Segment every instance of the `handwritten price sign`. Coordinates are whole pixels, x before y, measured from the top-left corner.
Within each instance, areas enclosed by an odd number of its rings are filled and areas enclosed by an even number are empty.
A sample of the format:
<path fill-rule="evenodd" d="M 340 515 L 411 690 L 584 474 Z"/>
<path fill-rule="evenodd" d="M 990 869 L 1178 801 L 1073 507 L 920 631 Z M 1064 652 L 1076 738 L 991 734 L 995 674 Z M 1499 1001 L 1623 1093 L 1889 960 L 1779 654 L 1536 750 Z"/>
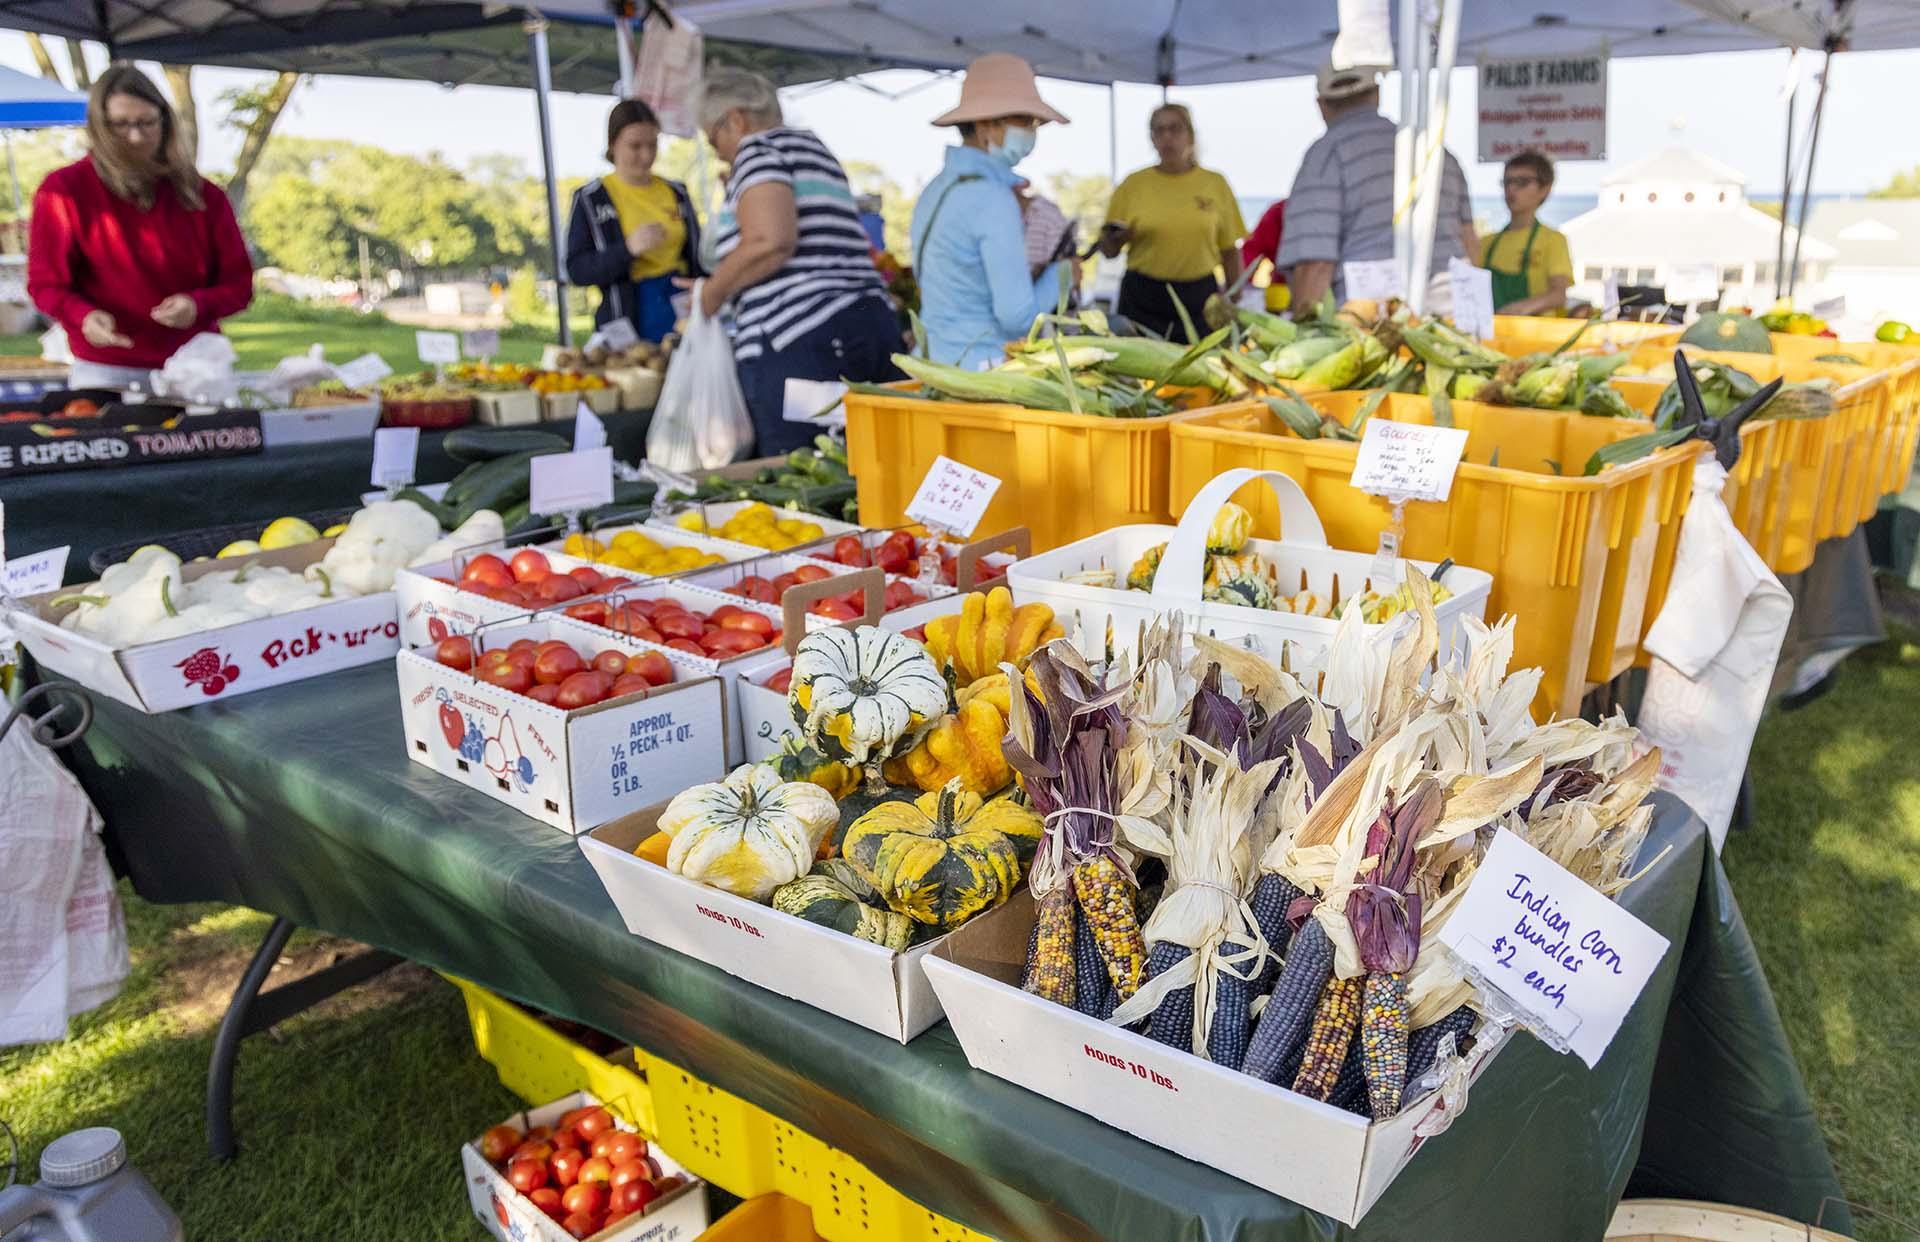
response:
<path fill-rule="evenodd" d="M 1591 1069 L 1597 1062 L 1670 946 L 1667 940 L 1510 831 L 1499 832 L 1460 905 L 1439 931 L 1439 941 L 1466 963 L 1472 973 L 1530 1019 L 1528 1025 L 1550 1045 L 1576 1053 Z"/>
<path fill-rule="evenodd" d="M 1437 501 L 1446 499 L 1469 434 L 1463 429 L 1437 427 L 1368 419 L 1350 482 L 1358 490 L 1386 497 L 1396 503 L 1409 499 Z"/>
<path fill-rule="evenodd" d="M 974 532 L 1002 481 L 997 478 L 938 455 L 906 509 L 909 520 L 965 537 Z"/>

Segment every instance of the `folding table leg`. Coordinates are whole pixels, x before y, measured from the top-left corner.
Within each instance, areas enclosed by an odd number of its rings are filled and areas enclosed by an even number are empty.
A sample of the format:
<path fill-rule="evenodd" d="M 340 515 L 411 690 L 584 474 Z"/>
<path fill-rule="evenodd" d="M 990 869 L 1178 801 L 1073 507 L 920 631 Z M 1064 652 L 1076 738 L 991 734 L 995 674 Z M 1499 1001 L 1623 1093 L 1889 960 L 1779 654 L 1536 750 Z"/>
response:
<path fill-rule="evenodd" d="M 289 919 L 276 917 L 241 977 L 217 1033 L 209 1066 L 206 1109 L 209 1148 L 216 1159 L 229 1160 L 238 1152 L 231 1117 L 233 1079 L 242 1038 L 270 1028 L 351 986 L 376 977 L 405 959 L 379 949 L 365 950 L 294 982 L 262 992 L 263 986 L 296 927 Z"/>

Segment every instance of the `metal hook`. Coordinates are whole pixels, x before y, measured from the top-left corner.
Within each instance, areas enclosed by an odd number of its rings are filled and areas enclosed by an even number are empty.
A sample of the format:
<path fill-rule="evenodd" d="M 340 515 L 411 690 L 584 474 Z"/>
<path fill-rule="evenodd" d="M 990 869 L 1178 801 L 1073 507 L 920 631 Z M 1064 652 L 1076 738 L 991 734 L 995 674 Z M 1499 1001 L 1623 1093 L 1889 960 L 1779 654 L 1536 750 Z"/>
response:
<path fill-rule="evenodd" d="M 31 721 L 30 734 L 36 741 L 50 749 L 60 749 L 78 740 L 89 728 L 93 718 L 93 709 L 90 697 L 79 687 L 63 683 L 43 683 L 30 688 L 19 696 L 12 709 L 0 722 L 0 739 L 5 736 L 17 719 L 24 717 Z M 72 696 L 80 722 L 67 733 L 57 732 L 57 720 L 70 704 L 54 700 L 60 693 Z M 42 697 L 53 705 L 41 715 L 35 716 L 26 711 L 30 703 Z"/>

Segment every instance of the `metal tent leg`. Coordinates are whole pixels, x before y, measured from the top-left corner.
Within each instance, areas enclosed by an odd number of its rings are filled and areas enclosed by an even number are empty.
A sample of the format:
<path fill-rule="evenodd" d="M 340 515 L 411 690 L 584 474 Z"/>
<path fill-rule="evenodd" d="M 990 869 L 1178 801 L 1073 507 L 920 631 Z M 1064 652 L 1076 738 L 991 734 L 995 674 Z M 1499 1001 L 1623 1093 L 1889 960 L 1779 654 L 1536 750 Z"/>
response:
<path fill-rule="evenodd" d="M 296 926 L 286 918 L 276 918 L 244 971 L 216 1035 L 208 1072 L 206 1115 L 209 1149 L 217 1160 L 230 1160 L 237 1152 L 231 1113 L 233 1080 L 242 1038 L 269 1028 L 358 983 L 374 978 L 404 960 L 396 954 L 376 949 L 363 951 L 302 979 L 265 991 L 261 990 Z"/>

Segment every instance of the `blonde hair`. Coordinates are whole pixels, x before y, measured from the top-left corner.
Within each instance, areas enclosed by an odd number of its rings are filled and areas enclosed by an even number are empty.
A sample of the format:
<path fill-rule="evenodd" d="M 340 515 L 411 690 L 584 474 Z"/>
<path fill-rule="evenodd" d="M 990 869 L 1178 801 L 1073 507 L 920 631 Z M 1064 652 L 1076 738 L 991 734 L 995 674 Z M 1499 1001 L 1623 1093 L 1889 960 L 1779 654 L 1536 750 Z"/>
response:
<path fill-rule="evenodd" d="M 1187 132 L 1190 142 L 1189 158 L 1197 167 L 1198 161 L 1198 149 L 1197 134 L 1189 108 L 1184 104 L 1172 102 L 1163 102 L 1150 113 L 1149 120 L 1150 129 L 1156 119 L 1165 114 L 1171 114 L 1178 117 Z"/>
<path fill-rule="evenodd" d="M 143 208 L 152 206 L 154 182 L 160 177 L 170 182 L 182 204 L 191 210 L 200 210 L 204 204 L 200 178 L 187 147 L 184 133 L 168 100 L 147 76 L 131 64 L 113 64 L 94 82 L 89 95 L 86 132 L 95 170 L 108 189 L 118 197 L 136 202 Z M 161 115 L 161 137 L 154 162 L 150 165 L 135 156 L 108 126 L 107 101 L 114 95 L 125 95 L 153 106 Z"/>

